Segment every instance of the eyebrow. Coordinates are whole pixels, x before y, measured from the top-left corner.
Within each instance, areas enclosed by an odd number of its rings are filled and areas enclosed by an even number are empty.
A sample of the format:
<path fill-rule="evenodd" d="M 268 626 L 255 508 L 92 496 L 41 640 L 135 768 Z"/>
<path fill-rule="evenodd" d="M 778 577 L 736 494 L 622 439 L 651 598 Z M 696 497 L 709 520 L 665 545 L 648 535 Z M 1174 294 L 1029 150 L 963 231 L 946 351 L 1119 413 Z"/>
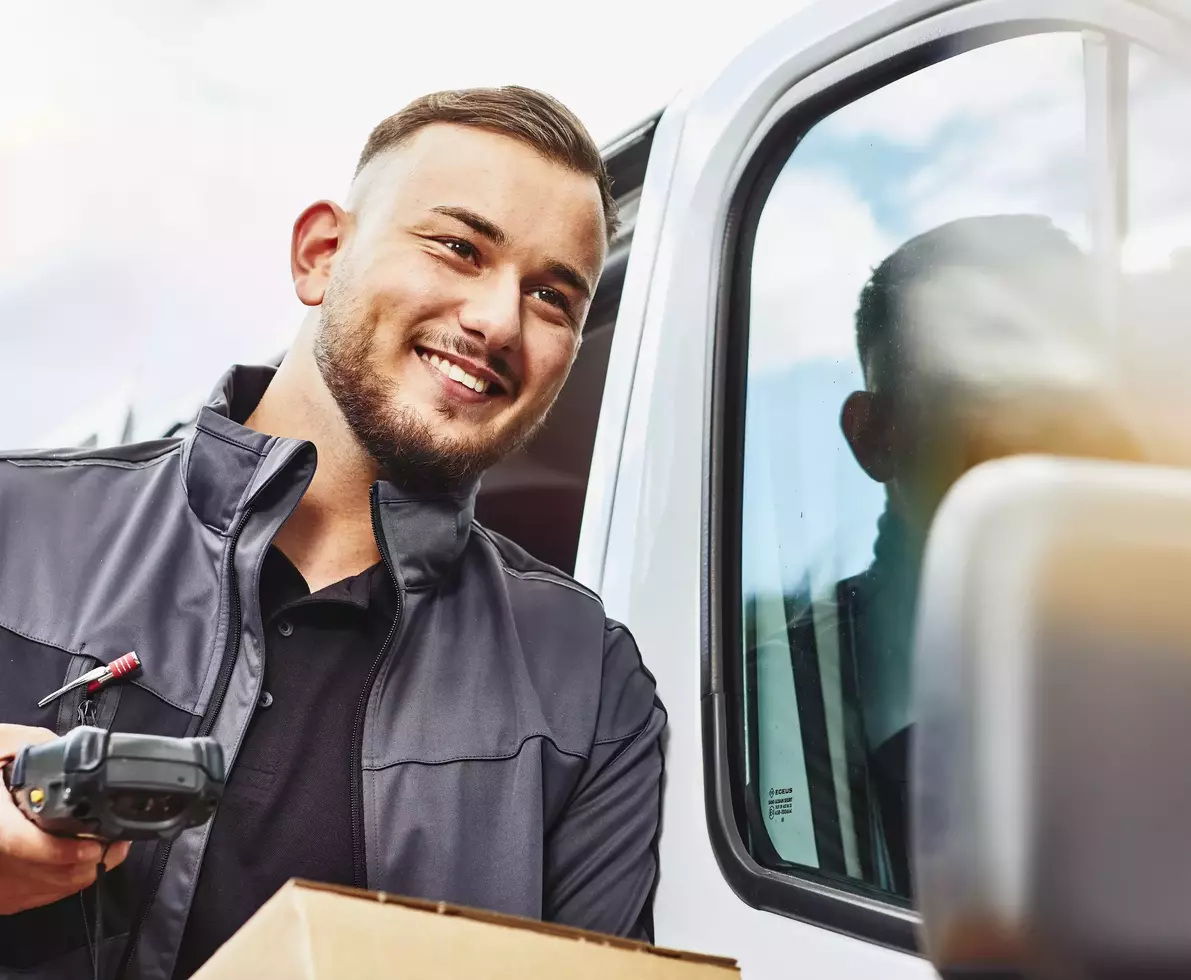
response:
<path fill-rule="evenodd" d="M 562 262 L 555 261 L 548 264 L 547 271 L 556 278 L 569 285 L 582 294 L 584 298 L 590 299 L 592 291 L 590 286 L 581 274 L 572 267 Z"/>
<path fill-rule="evenodd" d="M 469 209 L 455 206 L 443 205 L 431 208 L 433 212 L 449 217 L 466 225 L 498 247 L 505 247 L 509 242 L 509 237 L 501 228 L 488 219 Z M 560 261 L 550 261 L 547 266 L 548 273 L 581 293 L 585 298 L 590 299 L 593 289 L 583 275 L 570 265 Z"/>
<path fill-rule="evenodd" d="M 508 244 L 508 237 L 506 233 L 492 222 L 480 215 L 466 208 L 442 205 L 432 208 L 433 212 L 452 218 L 470 227 L 478 234 L 488 239 L 500 248 Z"/>

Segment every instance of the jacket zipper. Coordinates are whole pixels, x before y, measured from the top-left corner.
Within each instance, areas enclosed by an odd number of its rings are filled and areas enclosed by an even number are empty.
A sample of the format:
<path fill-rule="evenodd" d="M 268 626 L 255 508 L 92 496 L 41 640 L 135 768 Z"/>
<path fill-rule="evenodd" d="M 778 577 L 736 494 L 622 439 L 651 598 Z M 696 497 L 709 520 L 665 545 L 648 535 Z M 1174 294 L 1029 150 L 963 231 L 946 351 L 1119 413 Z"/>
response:
<path fill-rule="evenodd" d="M 373 532 L 381 557 L 397 595 L 397 610 L 388 634 L 370 669 L 356 709 L 353 730 L 351 764 L 351 821 L 353 864 L 353 882 L 357 888 L 367 888 L 367 869 L 363 822 L 363 781 L 362 770 L 363 732 L 366 709 L 379 670 L 393 642 L 402 618 L 404 601 L 402 591 L 384 540 L 380 522 L 378 493 L 375 484 L 370 491 L 370 507 Z"/>
<path fill-rule="evenodd" d="M 206 737 L 210 735 L 223 704 L 238 655 L 242 630 L 242 610 L 235 565 L 235 551 L 241 533 L 251 513 L 247 508 L 239 520 L 230 539 L 227 577 L 231 586 L 229 627 L 227 640 L 211 701 L 196 733 L 198 737 Z"/>
<path fill-rule="evenodd" d="M 85 686 L 65 695 L 65 703 L 74 705 L 66 712 L 60 712 L 59 724 L 54 727 L 61 727 L 64 720 L 62 714 L 69 714 L 73 719 L 67 723 L 67 729 L 77 726 L 86 725 L 98 727 L 100 723 L 100 707 L 105 706 L 118 688 L 107 686 L 94 694 L 88 693 Z M 79 673 L 101 665 L 102 661 L 94 657 L 86 656 L 87 663 L 79 668 Z M 110 728 L 114 711 L 111 711 L 103 727 Z M 67 680 L 73 679 L 68 676 Z"/>
<path fill-rule="evenodd" d="M 228 633 L 225 648 L 211 701 L 197 731 L 198 736 L 208 736 L 213 728 L 226 695 L 238 653 L 242 629 L 242 611 L 235 565 L 235 555 L 239 537 L 251 513 L 251 509 L 245 509 L 236 525 L 229 541 L 226 581 L 230 584 L 230 612 Z M 125 949 L 114 979 L 122 980 L 134 953 L 141 932 L 149 916 L 155 896 L 164 875 L 173 843 L 172 839 L 158 844 L 157 856 L 142 903 L 134 920 L 135 925 L 129 934 Z"/>

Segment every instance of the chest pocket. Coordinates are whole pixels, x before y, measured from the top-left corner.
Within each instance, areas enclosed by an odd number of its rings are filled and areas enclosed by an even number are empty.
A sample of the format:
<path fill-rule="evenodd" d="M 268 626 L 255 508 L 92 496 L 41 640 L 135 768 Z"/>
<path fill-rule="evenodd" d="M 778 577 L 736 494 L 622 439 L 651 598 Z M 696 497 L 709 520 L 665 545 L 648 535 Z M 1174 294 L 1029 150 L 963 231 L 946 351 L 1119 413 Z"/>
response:
<path fill-rule="evenodd" d="M 0 720 L 6 723 L 46 728 L 61 733 L 74 725 L 61 726 L 60 715 L 63 706 L 57 700 L 42 708 L 37 707 L 40 700 L 99 662 L 95 658 L 63 650 L 0 625 L 0 675 L 3 679 L 0 689 Z M 74 701 L 77 712 L 80 699 Z"/>
<path fill-rule="evenodd" d="M 52 701 L 43 708 L 37 706 L 39 701 L 102 663 L 100 659 L 86 654 L 67 651 L 0 625 L 0 675 L 5 679 L 0 688 L 0 719 L 5 723 L 47 728 L 61 734 L 82 723 L 110 729 L 120 700 L 123 685 L 113 684 L 89 697 L 83 685 Z"/>

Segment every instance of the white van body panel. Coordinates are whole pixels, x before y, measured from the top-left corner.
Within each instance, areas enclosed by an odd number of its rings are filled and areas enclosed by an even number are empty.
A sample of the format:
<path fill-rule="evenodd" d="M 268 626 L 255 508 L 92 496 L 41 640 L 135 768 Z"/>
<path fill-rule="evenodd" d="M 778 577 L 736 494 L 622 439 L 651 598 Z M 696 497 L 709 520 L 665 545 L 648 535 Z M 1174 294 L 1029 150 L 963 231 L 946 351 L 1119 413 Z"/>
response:
<path fill-rule="evenodd" d="M 853 1 L 818 5 L 790 19 L 746 49 L 708 88 L 681 96 L 662 116 L 651 153 L 613 342 L 578 554 L 576 577 L 602 594 L 610 616 L 629 623 L 656 679 L 669 714 L 660 882 L 654 910 L 657 943 L 735 956 L 747 977 L 813 977 L 828 980 L 927 980 L 935 971 L 920 958 L 748 906 L 733 891 L 719 869 L 708 834 L 704 798 L 700 674 L 704 576 L 703 535 L 708 378 L 726 207 L 743 153 L 774 102 L 799 79 L 852 50 L 953 3 Z"/>

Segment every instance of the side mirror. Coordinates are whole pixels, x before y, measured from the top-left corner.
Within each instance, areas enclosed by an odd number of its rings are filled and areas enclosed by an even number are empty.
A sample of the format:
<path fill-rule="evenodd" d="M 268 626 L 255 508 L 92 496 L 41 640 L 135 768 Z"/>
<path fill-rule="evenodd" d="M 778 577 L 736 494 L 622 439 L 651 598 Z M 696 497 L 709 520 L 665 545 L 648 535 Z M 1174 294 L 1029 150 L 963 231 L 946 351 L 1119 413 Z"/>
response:
<path fill-rule="evenodd" d="M 917 728 L 912 749 L 913 853 L 924 950 L 943 976 L 1116 977 L 1191 976 L 1191 471 L 1115 463 L 1018 457 L 977 466 L 954 485 L 935 518 L 924 560 L 916 641 Z"/>

